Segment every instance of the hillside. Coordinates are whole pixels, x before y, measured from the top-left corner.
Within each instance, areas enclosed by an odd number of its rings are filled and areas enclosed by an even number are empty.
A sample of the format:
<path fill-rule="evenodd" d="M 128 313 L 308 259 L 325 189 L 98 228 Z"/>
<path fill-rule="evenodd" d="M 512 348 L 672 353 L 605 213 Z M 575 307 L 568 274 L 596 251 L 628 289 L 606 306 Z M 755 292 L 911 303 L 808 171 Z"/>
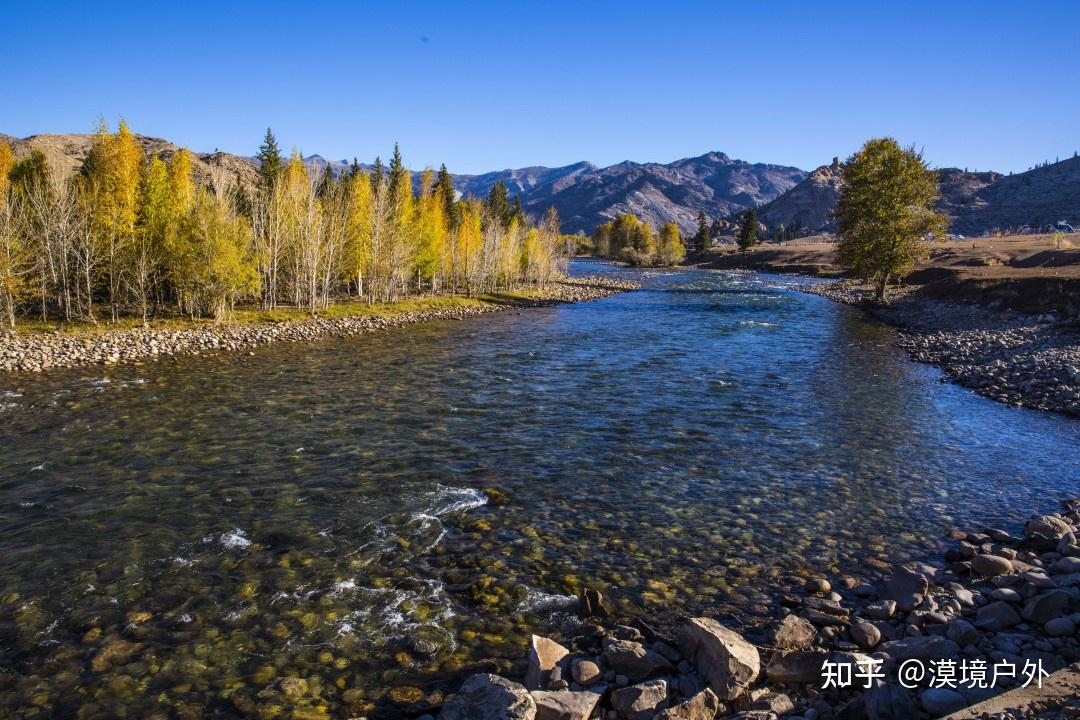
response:
<path fill-rule="evenodd" d="M 1080 220 L 1080 158 L 1071 158 L 1054 164 L 1007 176 L 994 172 L 970 172 L 954 168 L 939 169 L 940 200 L 937 207 L 950 216 L 950 232 L 971 235 L 997 230 L 1014 230 L 1026 225 L 1042 226 L 1065 219 Z M 834 160 L 834 165 L 819 167 L 806 179 L 781 196 L 759 208 L 759 218 L 772 230 L 782 225 L 789 227 L 796 223 L 813 230 L 832 231 L 834 227 L 831 216 L 839 197 L 840 182 L 839 167 Z"/>
<path fill-rule="evenodd" d="M 831 214 L 838 201 L 840 192 L 840 163 L 835 157 L 833 163 L 816 169 L 809 176 L 785 193 L 760 207 L 758 211 L 759 222 L 764 223 L 770 230 L 781 227 L 792 228 L 832 229 Z"/>
<path fill-rule="evenodd" d="M 22 159 L 35 150 L 41 151 L 49 161 L 51 166 L 65 175 L 75 172 L 82 164 L 89 152 L 94 136 L 90 134 L 36 135 L 21 139 L 0 134 L 0 140 L 10 145 L 16 158 Z M 243 183 L 253 186 L 257 176 L 256 167 L 249 159 L 223 152 L 208 153 L 193 153 L 193 167 L 196 180 L 201 183 L 209 183 L 214 173 L 224 174 L 230 180 L 238 175 Z M 136 135 L 136 139 L 147 155 L 156 155 L 168 160 L 180 148 L 174 144 L 159 138 Z"/>

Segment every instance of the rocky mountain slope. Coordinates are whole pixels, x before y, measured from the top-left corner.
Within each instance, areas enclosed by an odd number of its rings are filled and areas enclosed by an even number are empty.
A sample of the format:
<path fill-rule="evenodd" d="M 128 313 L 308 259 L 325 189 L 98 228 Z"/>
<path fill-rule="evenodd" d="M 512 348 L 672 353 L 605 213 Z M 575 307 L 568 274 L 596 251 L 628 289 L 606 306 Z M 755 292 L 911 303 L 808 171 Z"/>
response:
<path fill-rule="evenodd" d="M 758 220 L 771 230 L 776 229 L 782 226 L 786 228 L 819 228 L 832 229 L 831 215 L 839 199 L 841 182 L 839 161 L 835 157 L 832 164 L 820 167 L 791 189 L 758 209 Z"/>
<path fill-rule="evenodd" d="M 5 142 L 11 147 L 16 158 L 26 157 L 35 150 L 41 151 L 49 161 L 51 167 L 65 176 L 78 170 L 89 153 L 94 136 L 90 134 L 36 135 L 21 139 L 0 134 L 0 142 Z M 216 173 L 230 181 L 237 176 L 246 184 L 253 186 L 257 176 L 256 166 L 248 159 L 223 152 L 208 153 L 193 153 L 193 167 L 196 180 L 201 183 L 208 183 Z M 145 154 L 169 159 L 180 148 L 174 144 L 159 138 L 135 135 Z"/>
<path fill-rule="evenodd" d="M 675 221 L 686 234 L 695 231 L 698 210 L 702 208 L 711 219 L 723 217 L 769 201 L 792 187 L 806 176 L 805 171 L 792 167 L 750 163 L 732 159 L 723 153 L 713 152 L 698 157 L 679 160 L 669 164 L 624 162 L 603 168 L 584 162 L 554 168 L 537 166 L 472 175 L 454 175 L 454 187 L 464 196 L 485 197 L 496 182 L 503 181 L 512 195 L 519 195 L 527 212 L 538 217 L 553 205 L 558 210 L 564 232 L 590 232 L 598 225 L 623 213 L 632 212 L 655 225 Z M 330 161 L 316 155 L 304 159 L 309 165 L 321 169 L 330 166 L 335 173 L 347 172 L 350 162 Z M 361 164 L 365 171 L 371 166 Z"/>
<path fill-rule="evenodd" d="M 954 168 L 939 169 L 940 199 L 937 207 L 950 216 L 950 232 L 973 235 L 988 231 L 1017 229 L 1025 225 L 1042 226 L 1060 221 L 1080 219 L 1080 158 L 1071 158 L 1054 164 L 1007 176 L 994 172 L 970 172 Z M 771 231 L 782 225 L 789 228 L 796 224 L 816 230 L 835 230 L 831 215 L 838 201 L 840 188 L 839 167 L 834 160 L 834 165 L 819 167 L 806 179 L 781 196 L 759 208 L 759 218 Z"/>

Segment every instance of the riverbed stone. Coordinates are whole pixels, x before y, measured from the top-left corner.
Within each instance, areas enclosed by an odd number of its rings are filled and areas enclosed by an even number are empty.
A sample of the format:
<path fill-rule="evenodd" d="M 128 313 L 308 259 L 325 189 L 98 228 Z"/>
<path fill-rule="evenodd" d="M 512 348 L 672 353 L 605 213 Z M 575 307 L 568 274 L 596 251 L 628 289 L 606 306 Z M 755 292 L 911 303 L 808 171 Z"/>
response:
<path fill-rule="evenodd" d="M 496 675 L 482 673 L 470 676 L 462 685 L 455 696 L 443 706 L 439 716 L 440 720 L 534 720 L 537 712 L 536 703 L 524 686 Z"/>
<path fill-rule="evenodd" d="M 910 692 L 898 684 L 881 684 L 864 693 L 866 714 L 869 720 L 911 720 L 918 717 L 918 707 Z"/>
<path fill-rule="evenodd" d="M 1027 621 L 1039 624 L 1043 624 L 1063 613 L 1073 600 L 1072 594 L 1066 590 L 1057 589 L 1041 593 L 1030 599 L 1024 606 L 1021 612 L 1022 617 Z"/>
<path fill-rule="evenodd" d="M 656 716 L 657 720 L 713 720 L 721 710 L 722 704 L 710 688 L 705 688 L 685 701 L 662 711 Z"/>
<path fill-rule="evenodd" d="M 852 640 L 862 649 L 868 651 L 876 647 L 881 640 L 882 634 L 879 628 L 873 624 L 865 621 L 861 621 L 853 624 L 849 630 Z"/>
<path fill-rule="evenodd" d="M 657 679 L 619 689 L 613 692 L 611 696 L 611 704 L 619 717 L 628 720 L 651 720 L 661 711 L 667 708 L 668 702 L 668 682 L 663 679 Z"/>
<path fill-rule="evenodd" d="M 602 656 L 606 664 L 617 673 L 626 677 L 631 682 L 637 682 L 659 674 L 673 672 L 675 669 L 669 661 L 657 652 L 647 649 L 640 643 L 632 641 L 605 639 Z"/>
<path fill-rule="evenodd" d="M 946 637 L 955 642 L 962 647 L 978 644 L 983 635 L 970 621 L 960 618 L 951 621 L 947 626 L 946 631 Z"/>
<path fill-rule="evenodd" d="M 1053 564 L 1050 569 L 1053 575 L 1066 575 L 1080 573 L 1080 557 L 1067 556 L 1069 557 L 1062 557 Z"/>
<path fill-rule="evenodd" d="M 1072 532 L 1072 527 L 1068 522 L 1059 516 L 1051 515 L 1044 515 L 1031 518 L 1025 525 L 1024 530 L 1025 537 L 1030 537 L 1034 535 L 1041 535 L 1055 541 L 1059 540 Z"/>
<path fill-rule="evenodd" d="M 756 679 L 760 670 L 760 660 L 757 648 L 745 640 L 742 636 L 710 618 L 698 617 L 689 620 L 683 627 L 679 639 L 680 650 L 693 664 L 719 699 L 726 701 L 733 699 L 742 693 L 748 685 Z"/>
<path fill-rule="evenodd" d="M 599 666 L 591 660 L 585 659 L 575 659 L 571 666 L 571 672 L 573 680 L 583 687 L 588 687 L 599 681 L 601 677 L 601 672 Z"/>
<path fill-rule="evenodd" d="M 991 576 L 1005 575 L 1013 571 L 1013 564 L 1009 559 L 997 555 L 989 554 L 983 554 L 974 556 L 970 561 L 972 570 L 980 575 Z"/>
<path fill-rule="evenodd" d="M 976 612 L 975 626 L 982 630 L 996 632 L 1020 623 L 1021 617 L 1010 603 L 1003 601 L 996 601 L 982 607 Z"/>
<path fill-rule="evenodd" d="M 780 621 L 772 630 L 769 635 L 770 642 L 776 648 L 786 650 L 794 650 L 807 649 L 813 645 L 816 631 L 813 625 L 806 620 L 794 614 L 789 614 Z"/>
<path fill-rule="evenodd" d="M 879 620 L 890 620 L 896 612 L 897 606 L 896 600 L 888 599 L 868 604 L 863 608 L 863 614 L 870 619 Z"/>
<path fill-rule="evenodd" d="M 943 688 L 929 688 L 922 692 L 919 699 L 924 710 L 934 718 L 938 718 L 959 711 L 968 705 L 964 696 L 954 690 Z"/>
<path fill-rule="evenodd" d="M 549 691 L 537 690 L 530 693 L 536 705 L 536 720 L 588 720 L 602 697 L 598 693 L 586 691 Z"/>
<path fill-rule="evenodd" d="M 569 654 L 569 650 L 558 643 L 548 638 L 532 634 L 530 641 L 530 646 L 527 657 L 528 665 L 525 677 L 525 686 L 530 690 L 537 690 L 546 688 L 553 668 Z"/>
<path fill-rule="evenodd" d="M 1050 620 L 1045 624 L 1044 628 L 1047 634 L 1051 637 L 1063 638 L 1073 636 L 1076 632 L 1076 621 L 1070 617 L 1058 617 Z"/>
<path fill-rule="evenodd" d="M 895 601 L 897 608 L 904 612 L 909 612 L 922 600 L 928 590 L 928 582 L 922 574 L 904 566 L 899 566 L 893 572 L 886 584 L 885 593 L 888 599 Z"/>

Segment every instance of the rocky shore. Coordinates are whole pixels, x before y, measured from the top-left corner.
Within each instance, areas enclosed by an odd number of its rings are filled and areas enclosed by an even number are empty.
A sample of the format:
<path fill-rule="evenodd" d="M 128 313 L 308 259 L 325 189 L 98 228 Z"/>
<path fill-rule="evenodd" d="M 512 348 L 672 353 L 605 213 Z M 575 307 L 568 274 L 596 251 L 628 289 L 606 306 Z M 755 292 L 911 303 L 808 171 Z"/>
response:
<path fill-rule="evenodd" d="M 390 317 L 367 315 L 339 318 L 313 318 L 295 322 L 241 324 L 176 330 L 132 329 L 89 335 L 61 334 L 0 334 L 0 371 L 37 372 L 51 368 L 98 364 L 111 364 L 171 355 L 195 355 L 214 352 L 246 350 L 275 342 L 305 341 L 327 336 L 349 336 L 431 320 L 457 319 L 506 310 L 594 300 L 640 287 L 632 281 L 597 277 L 564 278 L 543 288 L 536 296 L 504 302 L 491 302 L 454 308 L 406 312 Z"/>
<path fill-rule="evenodd" d="M 1031 517 L 1020 536 L 993 527 L 974 532 L 952 531 L 943 563 L 898 565 L 883 584 L 873 585 L 854 576 L 812 579 L 785 595 L 782 614 L 754 641 L 708 617 L 689 618 L 670 628 L 658 629 L 642 618 L 615 618 L 600 591 L 586 590 L 581 597 L 579 634 L 562 642 L 533 635 L 522 682 L 488 674 L 472 675 L 437 712 L 439 720 L 588 720 L 710 720 L 717 717 L 739 720 L 917 720 L 921 718 L 1074 718 L 1080 716 L 1078 686 L 1080 651 L 1080 502 L 1066 500 L 1060 513 Z M 433 720 L 436 710 L 415 709 L 406 715 Z"/>
<path fill-rule="evenodd" d="M 858 281 L 848 281 L 804 286 L 803 290 L 838 302 L 860 307 L 900 330 L 899 343 L 914 359 L 940 367 L 948 379 L 989 398 L 1016 406 L 1080 415 L 1080 325 L 1049 315 L 1027 315 L 975 305 L 932 299 L 911 291 L 894 298 L 887 307 L 874 303 L 871 291 Z"/>

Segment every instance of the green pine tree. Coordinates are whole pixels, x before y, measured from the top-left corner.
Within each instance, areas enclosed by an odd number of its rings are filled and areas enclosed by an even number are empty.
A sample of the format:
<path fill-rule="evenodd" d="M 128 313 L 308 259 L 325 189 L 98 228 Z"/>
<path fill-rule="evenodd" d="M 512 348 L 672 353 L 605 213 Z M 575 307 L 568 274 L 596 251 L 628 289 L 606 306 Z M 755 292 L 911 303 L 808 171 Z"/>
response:
<path fill-rule="evenodd" d="M 457 225 L 457 216 L 455 198 L 455 193 L 452 182 L 452 178 L 444 163 L 439 169 L 436 181 L 436 188 L 442 191 L 442 198 L 444 206 L 444 211 L 450 231 L 456 229 Z"/>
<path fill-rule="evenodd" d="M 389 167 L 389 190 L 391 198 L 396 198 L 404 186 L 404 183 L 408 182 L 407 173 L 404 167 L 398 144 L 396 142 Z"/>
<path fill-rule="evenodd" d="M 262 189 L 268 189 L 272 187 L 282 168 L 282 157 L 274 135 L 268 127 L 263 143 L 259 148 L 257 156 L 259 163 L 259 184 Z"/>
<path fill-rule="evenodd" d="M 699 210 L 697 223 L 698 228 L 694 238 L 695 248 L 696 252 L 704 252 L 708 245 L 710 236 L 708 219 L 703 210 Z"/>
<path fill-rule="evenodd" d="M 370 178 L 372 186 L 373 195 L 377 197 L 380 191 L 384 174 L 383 166 L 381 161 L 381 157 L 376 157 L 373 166 Z"/>
<path fill-rule="evenodd" d="M 490 191 L 486 203 L 490 217 L 496 219 L 505 226 L 509 225 L 511 209 L 509 202 L 507 188 L 503 182 L 500 180 L 495 182 Z"/>
<path fill-rule="evenodd" d="M 743 213 L 738 231 L 737 242 L 739 249 L 744 252 L 751 247 L 756 244 L 758 224 L 757 214 L 755 208 L 750 208 Z"/>

